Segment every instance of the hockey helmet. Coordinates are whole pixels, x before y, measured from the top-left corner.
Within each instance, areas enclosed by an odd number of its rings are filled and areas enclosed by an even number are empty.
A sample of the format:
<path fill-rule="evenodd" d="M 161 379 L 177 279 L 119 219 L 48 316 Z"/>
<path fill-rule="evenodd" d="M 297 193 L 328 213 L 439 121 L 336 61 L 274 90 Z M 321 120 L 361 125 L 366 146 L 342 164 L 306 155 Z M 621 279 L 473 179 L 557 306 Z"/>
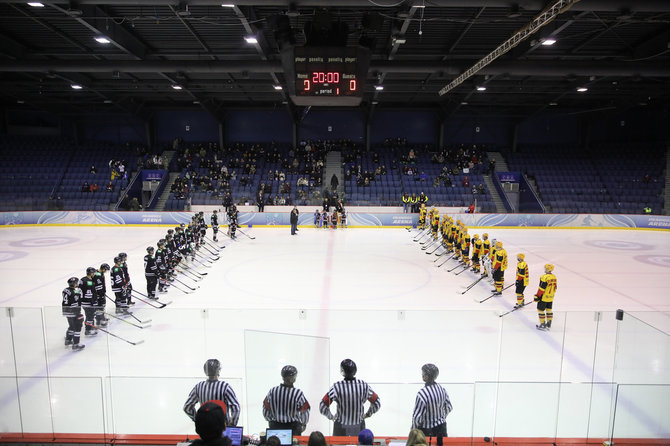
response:
<path fill-rule="evenodd" d="M 121 261 L 125 261 L 127 257 L 127 254 L 125 252 L 121 252 L 117 255 L 123 260 Z"/>
<path fill-rule="evenodd" d="M 154 247 L 152 246 L 148 246 L 146 249 L 147 252 L 150 253 L 154 252 Z"/>
<path fill-rule="evenodd" d="M 553 271 L 554 269 L 554 265 L 552 264 L 545 264 L 544 269 L 545 267 L 545 272 L 547 272 L 548 273 Z"/>
<path fill-rule="evenodd" d="M 486 240 L 487 238 L 488 240 L 488 233 L 483 233 L 482 237 Z"/>
<path fill-rule="evenodd" d="M 102 263 L 104 264 L 101 264 L 99 270 L 102 272 L 108 271 L 110 270 L 110 266 L 106 263 Z"/>
<path fill-rule="evenodd" d="M 182 228 L 183 228 L 187 225 L 185 223 L 181 223 L 180 226 Z"/>
<path fill-rule="evenodd" d="M 423 365 L 421 371 L 422 369 L 422 374 L 429 378 L 430 381 L 434 381 L 438 376 L 439 374 L 439 370 L 437 366 L 433 364 L 429 363 Z"/>
<path fill-rule="evenodd" d="M 474 234 L 473 237 L 474 241 L 475 240 L 479 239 L 479 235 L 478 234 Z"/>
<path fill-rule="evenodd" d="M 468 231 L 468 230 L 466 226 L 465 228 L 464 226 L 463 231 L 466 235 Z"/>
<path fill-rule="evenodd" d="M 79 279 L 76 277 L 70 277 L 67 282 L 69 286 L 73 286 L 78 284 L 79 283 Z"/>
<path fill-rule="evenodd" d="M 173 229 L 169 229 L 167 232 L 167 234 L 173 234 L 174 232 L 174 230 Z"/>
<path fill-rule="evenodd" d="M 200 211 L 198 215 L 203 216 L 204 215 L 204 211 Z"/>
<path fill-rule="evenodd" d="M 173 239 L 173 235 L 171 234 L 167 234 L 166 236 L 166 240 L 171 240 Z"/>
<path fill-rule="evenodd" d="M 119 256 L 115 256 L 113 260 L 115 264 L 122 263 L 123 261 L 121 257 Z"/>
<path fill-rule="evenodd" d="M 165 239 L 161 239 L 158 241 L 158 245 L 160 246 L 165 245 L 166 241 Z"/>
<path fill-rule="evenodd" d="M 281 373 L 282 378 L 288 378 L 296 376 L 298 372 L 296 367 L 295 367 L 291 365 L 287 365 L 282 368 Z"/>
<path fill-rule="evenodd" d="M 496 241 L 496 247 L 498 248 L 502 248 L 503 246 L 503 242 L 501 241 Z"/>
<path fill-rule="evenodd" d="M 217 211 L 215 208 L 213 211 L 213 214 L 216 214 L 217 212 Z"/>
<path fill-rule="evenodd" d="M 218 359 L 209 359 L 205 362 L 204 366 L 204 370 L 205 374 L 209 377 L 218 377 L 219 374 L 221 369 L 221 365 Z"/>
<path fill-rule="evenodd" d="M 518 253 L 517 255 L 517 259 L 521 261 L 523 261 L 525 259 L 525 255 L 522 253 Z"/>
<path fill-rule="evenodd" d="M 97 272 L 96 268 L 92 267 L 87 267 L 86 271 L 86 275 L 95 274 Z"/>
<path fill-rule="evenodd" d="M 349 378 L 350 379 L 354 377 L 357 371 L 357 367 L 354 361 L 350 359 L 346 359 L 341 362 L 341 373 L 345 378 Z"/>

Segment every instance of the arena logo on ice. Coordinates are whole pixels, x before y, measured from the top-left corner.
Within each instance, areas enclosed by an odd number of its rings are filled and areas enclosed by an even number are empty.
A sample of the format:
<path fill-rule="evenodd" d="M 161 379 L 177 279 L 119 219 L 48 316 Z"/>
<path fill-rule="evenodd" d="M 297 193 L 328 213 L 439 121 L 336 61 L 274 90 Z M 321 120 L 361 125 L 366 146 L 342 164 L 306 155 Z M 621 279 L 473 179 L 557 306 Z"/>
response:
<path fill-rule="evenodd" d="M 649 226 L 658 227 L 670 227 L 670 219 L 669 219 L 650 218 L 649 222 L 648 223 Z"/>
<path fill-rule="evenodd" d="M 621 240 L 589 240 L 584 242 L 587 246 L 588 245 L 596 247 L 601 248 L 617 250 L 648 250 L 653 248 L 652 246 L 640 243 L 623 241 Z"/>
<path fill-rule="evenodd" d="M 640 262 L 657 266 L 665 267 L 670 268 L 670 256 L 666 255 L 641 255 L 633 257 L 635 260 Z"/>

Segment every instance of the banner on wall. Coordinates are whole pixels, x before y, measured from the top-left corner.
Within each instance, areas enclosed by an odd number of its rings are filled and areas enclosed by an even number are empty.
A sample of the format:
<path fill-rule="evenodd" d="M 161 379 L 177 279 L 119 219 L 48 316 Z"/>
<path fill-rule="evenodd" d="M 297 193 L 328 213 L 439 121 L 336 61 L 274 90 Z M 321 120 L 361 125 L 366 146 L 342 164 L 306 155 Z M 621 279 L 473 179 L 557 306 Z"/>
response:
<path fill-rule="evenodd" d="M 520 172 L 496 172 L 501 183 L 519 183 L 521 179 L 521 175 Z"/>
<path fill-rule="evenodd" d="M 670 216 L 602 214 L 453 214 L 468 227 L 536 227 L 559 228 L 563 227 L 580 228 L 637 228 L 670 230 Z M 0 212 L 0 226 L 45 224 L 50 225 L 120 225 L 129 224 L 136 225 L 153 224 L 177 226 L 181 223 L 189 224 L 193 212 L 156 212 L 66 211 L 29 211 L 25 212 Z M 349 211 L 347 222 L 350 227 L 397 227 L 416 226 L 418 219 L 418 214 L 361 212 Z M 289 212 L 242 212 L 239 216 L 239 224 L 243 226 L 251 225 L 266 226 L 289 226 Z M 299 225 L 313 225 L 313 212 L 302 212 L 299 218 Z M 211 213 L 205 213 L 208 222 Z"/>
<path fill-rule="evenodd" d="M 142 181 L 161 181 L 166 172 L 165 170 L 151 170 L 143 169 L 142 172 Z"/>

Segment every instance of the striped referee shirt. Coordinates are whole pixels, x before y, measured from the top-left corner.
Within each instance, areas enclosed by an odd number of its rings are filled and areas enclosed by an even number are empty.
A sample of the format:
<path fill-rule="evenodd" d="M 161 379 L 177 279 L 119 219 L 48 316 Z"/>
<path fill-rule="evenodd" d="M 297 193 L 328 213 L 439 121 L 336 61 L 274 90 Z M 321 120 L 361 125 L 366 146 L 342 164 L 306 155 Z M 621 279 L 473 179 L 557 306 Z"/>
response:
<path fill-rule="evenodd" d="M 452 406 L 447 392 L 441 385 L 434 383 L 428 383 L 418 392 L 415 404 L 412 420 L 412 428 L 431 428 L 437 426 L 446 422 L 446 416 L 452 411 Z"/>
<path fill-rule="evenodd" d="M 183 410 L 191 419 L 195 421 L 195 416 L 196 412 L 195 405 L 198 403 L 202 404 L 210 400 L 219 400 L 225 402 L 227 409 L 227 418 L 229 426 L 236 426 L 240 415 L 240 405 L 232 388 L 229 384 L 223 381 L 216 380 L 214 381 L 208 380 L 197 383 L 190 393 L 184 405 Z"/>
<path fill-rule="evenodd" d="M 263 402 L 263 415 L 267 421 L 274 421 L 282 423 L 289 423 L 298 422 L 303 425 L 306 425 L 309 419 L 310 410 L 310 406 L 303 393 L 300 389 L 286 386 L 282 384 L 271 389 L 267 395 Z"/>
<path fill-rule="evenodd" d="M 339 422 L 344 425 L 351 425 L 360 424 L 364 418 L 364 404 L 366 400 L 370 402 L 370 407 L 365 415 L 370 416 L 378 411 L 380 407 L 380 400 L 378 396 L 365 381 L 354 379 L 347 380 L 347 379 L 334 383 L 320 403 L 320 412 L 329 419 Z M 329 409 L 332 402 L 337 402 L 337 412 L 334 416 Z"/>

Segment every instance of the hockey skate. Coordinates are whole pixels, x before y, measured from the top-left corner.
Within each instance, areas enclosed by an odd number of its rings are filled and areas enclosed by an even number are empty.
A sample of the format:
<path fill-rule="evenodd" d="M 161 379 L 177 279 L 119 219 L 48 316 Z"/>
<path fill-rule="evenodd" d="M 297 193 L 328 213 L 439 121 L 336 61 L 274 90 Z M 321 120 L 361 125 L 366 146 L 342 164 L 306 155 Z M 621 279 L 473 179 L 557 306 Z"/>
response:
<path fill-rule="evenodd" d="M 84 334 L 86 336 L 94 336 L 98 334 L 98 331 L 96 330 L 86 330 Z"/>
<path fill-rule="evenodd" d="M 64 344 L 65 347 L 71 346 L 73 344 L 73 340 L 71 339 L 65 339 Z"/>
<path fill-rule="evenodd" d="M 103 327 L 107 327 L 108 325 L 108 323 L 109 319 L 102 319 L 99 323 L 100 326 Z"/>
<path fill-rule="evenodd" d="M 85 347 L 85 345 L 83 344 L 75 344 L 72 346 L 72 350 L 75 351 L 80 351 L 84 349 Z"/>
<path fill-rule="evenodd" d="M 536 325 L 536 327 L 537 329 L 543 331 L 547 331 L 548 329 L 547 325 L 544 323 L 540 323 L 542 324 Z"/>

